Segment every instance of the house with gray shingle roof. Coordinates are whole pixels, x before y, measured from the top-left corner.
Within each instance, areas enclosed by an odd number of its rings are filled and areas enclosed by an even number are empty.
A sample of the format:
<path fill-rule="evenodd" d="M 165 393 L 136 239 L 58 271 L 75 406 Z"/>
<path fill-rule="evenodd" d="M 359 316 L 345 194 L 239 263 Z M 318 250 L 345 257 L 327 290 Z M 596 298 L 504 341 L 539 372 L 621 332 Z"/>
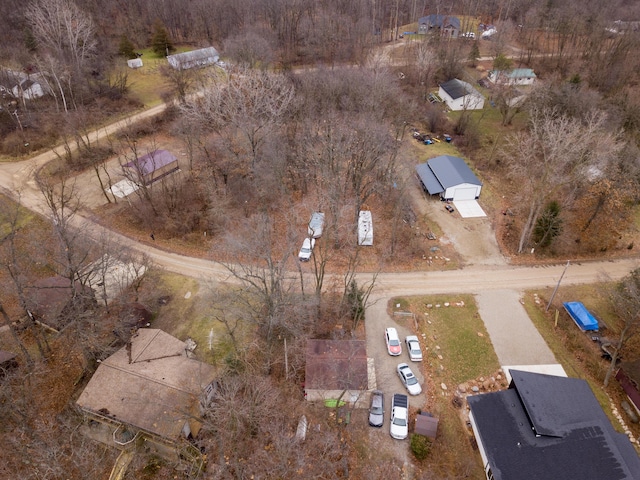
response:
<path fill-rule="evenodd" d="M 433 14 L 420 18 L 418 21 L 418 34 L 425 34 L 436 31 L 441 35 L 454 38 L 458 37 L 460 29 L 460 21 L 456 16 L 437 14 Z"/>
<path fill-rule="evenodd" d="M 478 446 L 487 480 L 527 480 L 550 479 L 577 480 L 640 480 L 640 459 L 628 437 L 616 431 L 585 380 L 527 372 L 511 369 L 512 380 L 508 390 L 468 396 L 467 400 L 470 410 L 470 421 Z"/>

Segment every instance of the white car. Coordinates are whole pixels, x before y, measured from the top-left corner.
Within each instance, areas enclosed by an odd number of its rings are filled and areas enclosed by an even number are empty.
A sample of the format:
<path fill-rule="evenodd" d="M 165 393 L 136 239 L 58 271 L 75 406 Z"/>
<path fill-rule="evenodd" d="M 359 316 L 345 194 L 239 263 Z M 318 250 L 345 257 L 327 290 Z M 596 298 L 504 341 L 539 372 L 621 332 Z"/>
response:
<path fill-rule="evenodd" d="M 398 356 L 402 353 L 402 349 L 400 340 L 396 328 L 390 327 L 385 329 L 385 341 L 387 346 L 388 354 L 394 356 Z"/>
<path fill-rule="evenodd" d="M 422 353 L 419 342 L 418 337 L 414 335 L 410 335 L 412 336 L 407 336 L 405 341 L 407 346 L 407 350 L 411 361 L 417 362 L 418 361 L 422 361 L 423 359 Z"/>
<path fill-rule="evenodd" d="M 460 35 L 465 38 L 475 39 L 475 33 L 473 32 L 467 32 Z"/>
<path fill-rule="evenodd" d="M 410 395 L 419 395 L 422 391 L 421 387 L 417 379 L 411 370 L 408 364 L 404 363 L 400 363 L 397 368 L 397 372 L 403 384 L 407 390 Z"/>
<path fill-rule="evenodd" d="M 311 238 L 305 238 L 304 240 L 298 256 L 299 260 L 305 262 L 310 260 L 315 243 L 315 239 Z"/>

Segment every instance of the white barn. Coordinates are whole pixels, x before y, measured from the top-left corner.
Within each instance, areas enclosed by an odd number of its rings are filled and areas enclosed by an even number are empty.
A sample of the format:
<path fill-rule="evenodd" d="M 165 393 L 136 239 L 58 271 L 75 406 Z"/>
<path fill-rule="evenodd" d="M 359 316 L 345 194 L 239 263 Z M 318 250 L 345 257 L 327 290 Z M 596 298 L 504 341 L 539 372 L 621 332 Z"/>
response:
<path fill-rule="evenodd" d="M 474 200 L 479 197 L 482 187 L 482 183 L 471 170 L 467 165 L 462 158 L 444 155 L 429 160 L 425 163 L 416 166 L 416 172 L 425 190 L 431 195 L 439 194 L 443 200 L 459 201 L 466 200 Z"/>
<path fill-rule="evenodd" d="M 213 47 L 209 47 L 201 49 L 167 56 L 167 60 L 172 67 L 177 70 L 183 70 L 198 67 L 203 67 L 217 63 L 220 59 L 218 51 Z"/>
<path fill-rule="evenodd" d="M 483 95 L 468 83 L 457 79 L 453 79 L 440 85 L 438 94 L 452 111 L 466 110 L 474 110 L 483 108 L 485 99 Z"/>

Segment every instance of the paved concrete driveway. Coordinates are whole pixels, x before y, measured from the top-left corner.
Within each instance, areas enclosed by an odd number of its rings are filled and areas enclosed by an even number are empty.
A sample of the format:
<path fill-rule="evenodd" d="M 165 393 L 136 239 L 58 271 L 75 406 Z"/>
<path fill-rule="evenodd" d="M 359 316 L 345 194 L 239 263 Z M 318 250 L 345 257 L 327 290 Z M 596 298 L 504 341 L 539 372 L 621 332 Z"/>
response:
<path fill-rule="evenodd" d="M 558 363 L 551 351 L 531 321 L 520 300 L 520 292 L 513 290 L 493 290 L 477 293 L 476 298 L 480 315 L 487 329 L 495 351 L 501 365 L 526 365 L 553 364 Z"/>

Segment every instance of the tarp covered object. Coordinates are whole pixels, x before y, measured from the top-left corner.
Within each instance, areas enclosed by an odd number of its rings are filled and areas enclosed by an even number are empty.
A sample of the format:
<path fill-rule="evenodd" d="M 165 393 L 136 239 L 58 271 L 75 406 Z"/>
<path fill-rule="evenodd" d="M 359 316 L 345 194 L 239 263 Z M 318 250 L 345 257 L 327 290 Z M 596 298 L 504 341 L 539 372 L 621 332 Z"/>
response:
<path fill-rule="evenodd" d="M 564 302 L 563 305 L 566 310 L 571 317 L 581 330 L 586 331 L 598 331 L 598 321 L 586 308 L 581 302 Z"/>

